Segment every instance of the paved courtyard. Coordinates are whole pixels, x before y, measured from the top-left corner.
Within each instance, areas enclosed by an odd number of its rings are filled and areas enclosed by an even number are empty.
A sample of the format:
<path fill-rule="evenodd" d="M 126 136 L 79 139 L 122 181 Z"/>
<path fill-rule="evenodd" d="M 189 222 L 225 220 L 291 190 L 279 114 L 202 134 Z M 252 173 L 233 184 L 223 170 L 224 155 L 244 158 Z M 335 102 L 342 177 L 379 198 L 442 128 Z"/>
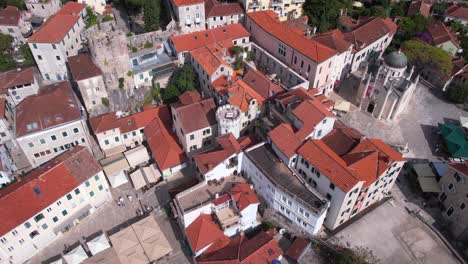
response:
<path fill-rule="evenodd" d="M 409 149 L 409 153 L 405 154 L 405 157 L 416 158 L 424 158 L 432 160 L 437 160 L 444 159 L 443 155 L 436 152 L 435 149 L 438 143 L 436 129 L 438 123 L 454 121 L 458 121 L 460 116 L 468 116 L 467 112 L 446 101 L 439 92 L 431 90 L 420 83 L 417 88 L 406 110 L 399 116 L 398 120 L 392 122 L 379 120 L 372 117 L 367 113 L 359 110 L 354 104 L 351 111 L 340 118 L 342 122 L 357 129 L 367 136 L 379 138 L 392 145 L 399 145 L 403 146 L 408 143 Z M 338 98 L 338 95 L 332 94 L 331 98 Z"/>
<path fill-rule="evenodd" d="M 459 263 L 442 241 L 431 229 L 414 216 L 408 213 L 405 207 L 412 206 L 404 201 L 404 197 L 400 192 L 399 187 L 395 186 L 392 191 L 395 199 L 385 203 L 372 211 L 336 234 L 330 241 L 335 243 L 337 242 L 351 247 L 362 246 L 371 249 L 380 260 L 382 264 L 391 264 L 395 263 L 404 264 L 408 263 L 427 264 L 439 264 L 437 263 L 451 264 Z"/>
<path fill-rule="evenodd" d="M 152 207 L 157 215 L 157 220 L 168 239 L 173 247 L 173 253 L 169 259 L 162 260 L 162 263 L 191 263 L 182 251 L 182 243 L 183 239 L 179 229 L 173 221 L 166 216 L 163 210 L 157 210 L 169 202 L 170 198 L 167 190 L 192 179 L 192 168 L 188 168 L 175 174 L 169 181 L 160 183 L 144 193 L 135 191 L 129 182 L 128 183 L 111 190 L 114 200 L 123 197 L 125 206 L 121 207 L 117 206 L 115 201 L 111 201 L 101 207 L 94 213 L 82 220 L 79 224 L 60 236 L 40 252 L 30 259 L 29 263 L 43 263 L 47 260 L 58 255 L 64 251 L 66 246 L 72 245 L 79 241 L 83 242 L 85 238 L 101 231 L 108 231 L 137 217 L 137 209 L 143 210 L 143 206 Z M 130 195 L 134 198 L 130 202 L 126 195 Z"/>

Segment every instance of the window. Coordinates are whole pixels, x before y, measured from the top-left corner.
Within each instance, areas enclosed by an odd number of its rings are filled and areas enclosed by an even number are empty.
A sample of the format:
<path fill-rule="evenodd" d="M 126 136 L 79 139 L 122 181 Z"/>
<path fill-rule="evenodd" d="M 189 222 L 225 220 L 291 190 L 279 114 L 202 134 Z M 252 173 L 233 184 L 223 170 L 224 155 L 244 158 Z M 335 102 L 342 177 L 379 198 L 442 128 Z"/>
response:
<path fill-rule="evenodd" d="M 74 128 L 73 131 L 76 135 L 79 131 L 79 129 L 78 128 Z"/>
<path fill-rule="evenodd" d="M 136 136 L 136 131 L 133 131 L 132 134 L 132 136 Z"/>
<path fill-rule="evenodd" d="M 68 135 L 67 132 L 62 132 L 62 136 L 65 137 L 69 136 Z"/>
<path fill-rule="evenodd" d="M 107 140 L 104 140 L 105 145 L 109 145 L 109 140 L 105 139 Z"/>
<path fill-rule="evenodd" d="M 56 59 L 60 61 L 61 60 L 60 56 L 56 56 Z"/>
<path fill-rule="evenodd" d="M 86 187 L 89 187 L 90 185 L 89 181 L 86 181 L 85 184 Z"/>
<path fill-rule="evenodd" d="M 119 142 L 119 137 L 115 137 L 114 141 L 115 139 L 115 142 Z"/>
<path fill-rule="evenodd" d="M 0 238 L 0 240 L 2 243 L 6 243 L 7 241 L 7 239 L 5 238 Z"/>
<path fill-rule="evenodd" d="M 14 247 L 12 246 L 7 249 L 11 252 L 14 251 Z"/>
<path fill-rule="evenodd" d="M 352 211 L 352 215 L 353 215 L 358 212 L 356 211 L 359 209 L 355 209 Z"/>
<path fill-rule="evenodd" d="M 329 201 L 330 200 L 332 199 L 332 195 L 328 193 L 327 193 L 326 197 Z"/>
<path fill-rule="evenodd" d="M 53 217 L 52 219 L 54 223 L 58 222 L 58 217 L 54 216 L 56 217 Z"/>
<path fill-rule="evenodd" d="M 449 184 L 448 189 L 451 190 L 453 189 L 453 184 L 451 184 L 453 183 Z"/>
<path fill-rule="evenodd" d="M 447 211 L 447 216 L 451 216 L 452 215 L 454 211 L 453 207 L 450 207 Z"/>
<path fill-rule="evenodd" d="M 123 134 L 123 138 L 126 139 L 128 138 L 128 135 L 127 134 Z"/>
<path fill-rule="evenodd" d="M 52 135 L 51 138 L 52 141 L 54 141 L 58 138 L 54 135 Z"/>
<path fill-rule="evenodd" d="M 101 185 L 99 185 L 98 188 L 101 192 L 103 190 L 103 186 Z"/>
<path fill-rule="evenodd" d="M 44 218 L 44 215 L 41 213 L 37 215 L 34 217 L 35 222 L 38 222 Z"/>
<path fill-rule="evenodd" d="M 460 203 L 460 209 L 462 210 L 466 207 L 465 204 L 466 203 L 462 203 L 461 205 Z"/>
<path fill-rule="evenodd" d="M 40 143 L 43 144 L 47 143 L 46 142 L 45 139 L 40 139 Z"/>
<path fill-rule="evenodd" d="M 34 231 L 29 234 L 30 238 L 33 238 L 37 236 L 38 234 L 39 236 L 39 232 L 36 230 Z"/>
<path fill-rule="evenodd" d="M 63 216 L 66 216 L 68 214 L 67 210 L 63 210 L 62 213 Z"/>
<path fill-rule="evenodd" d="M 15 237 L 16 236 L 18 235 L 18 232 L 15 230 L 13 230 L 12 233 Z"/>
<path fill-rule="evenodd" d="M 94 192 L 92 191 L 90 192 L 89 193 L 90 197 L 93 197 L 94 196 Z"/>
<path fill-rule="evenodd" d="M 34 147 L 34 144 L 31 142 L 29 142 L 28 145 L 30 148 Z"/>
<path fill-rule="evenodd" d="M 194 135 L 192 133 L 190 136 L 190 140 L 194 140 Z"/>
<path fill-rule="evenodd" d="M 59 200 L 56 204 L 58 205 L 56 206 L 59 206 L 63 203 L 60 201 Z"/>
<path fill-rule="evenodd" d="M 330 188 L 330 189 L 334 190 L 335 189 L 335 185 L 332 183 L 331 182 L 329 186 Z"/>
<path fill-rule="evenodd" d="M 99 180 L 99 176 L 97 175 L 94 176 L 95 181 L 98 181 Z"/>
<path fill-rule="evenodd" d="M 34 42 L 33 44 L 33 48 L 36 49 L 37 49 L 37 46 Z"/>
<path fill-rule="evenodd" d="M 25 222 L 24 224 L 25 228 L 30 228 L 31 226 L 32 225 L 28 222 Z"/>
<path fill-rule="evenodd" d="M 49 227 L 48 226 L 45 222 L 42 226 L 43 230 L 45 230 Z"/>
<path fill-rule="evenodd" d="M 53 49 L 55 50 L 56 49 L 56 45 L 54 44 L 52 44 Z"/>
<path fill-rule="evenodd" d="M 24 242 L 24 239 L 20 239 L 19 242 L 21 244 L 25 243 Z"/>
<path fill-rule="evenodd" d="M 72 199 L 72 195 L 71 194 L 67 194 L 66 198 L 68 199 L 66 200 L 71 200 Z"/>

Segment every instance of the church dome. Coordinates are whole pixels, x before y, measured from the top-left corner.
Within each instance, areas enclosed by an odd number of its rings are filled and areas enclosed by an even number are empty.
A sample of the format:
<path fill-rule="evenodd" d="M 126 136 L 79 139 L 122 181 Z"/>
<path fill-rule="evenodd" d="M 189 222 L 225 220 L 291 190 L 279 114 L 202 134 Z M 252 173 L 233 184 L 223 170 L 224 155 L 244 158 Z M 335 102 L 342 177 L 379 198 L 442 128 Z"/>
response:
<path fill-rule="evenodd" d="M 384 60 L 387 65 L 394 68 L 403 68 L 407 67 L 407 65 L 408 61 L 406 56 L 403 52 L 399 51 L 395 51 L 385 56 Z"/>

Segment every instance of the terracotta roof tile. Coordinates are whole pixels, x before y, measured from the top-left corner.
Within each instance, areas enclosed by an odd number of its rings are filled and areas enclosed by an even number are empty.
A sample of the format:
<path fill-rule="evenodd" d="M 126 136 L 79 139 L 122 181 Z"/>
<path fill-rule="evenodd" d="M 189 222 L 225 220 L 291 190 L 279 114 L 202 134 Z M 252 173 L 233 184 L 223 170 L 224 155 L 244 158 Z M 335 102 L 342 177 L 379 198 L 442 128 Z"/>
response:
<path fill-rule="evenodd" d="M 72 191 L 81 184 L 101 171 L 101 167 L 90 153 L 86 147 L 79 146 L 67 151 L 29 173 L 16 182 L 0 190 L 0 213 L 2 216 L 2 225 L 0 225 L 0 237 L 26 221 L 55 202 L 60 198 Z"/>
<path fill-rule="evenodd" d="M 468 8 L 466 7 L 453 5 L 449 7 L 448 6 L 446 15 L 452 17 L 461 19 L 468 20 Z"/>
<path fill-rule="evenodd" d="M 309 242 L 303 238 L 301 237 L 297 237 L 285 253 L 285 254 L 297 262 L 298 262 L 305 249 L 309 246 Z"/>
<path fill-rule="evenodd" d="M 34 83 L 34 76 L 33 69 L 32 67 L 21 70 L 14 70 L 0 73 L 0 93 L 6 93 L 8 89 L 17 86 L 29 84 Z"/>
<path fill-rule="evenodd" d="M 229 64 L 223 60 L 222 50 L 225 49 L 227 50 L 230 47 L 224 47 L 220 45 L 215 43 L 198 48 L 190 51 L 192 57 L 204 70 L 210 76 L 217 71 L 219 67 L 224 65 L 227 68 L 232 68 Z"/>
<path fill-rule="evenodd" d="M 354 45 L 354 50 L 360 50 L 364 48 L 373 43 L 387 34 L 392 35 L 397 31 L 397 25 L 389 18 L 375 18 L 367 22 L 350 32 L 344 33 L 346 40 Z"/>
<path fill-rule="evenodd" d="M 323 103 L 316 99 L 302 101 L 292 112 L 294 116 L 295 116 L 302 122 L 302 126 L 296 134 L 297 138 L 304 140 L 314 131 L 316 126 L 326 118 L 329 117 L 333 118 L 334 116 L 330 111 Z"/>
<path fill-rule="evenodd" d="M 185 6 L 189 5 L 202 4 L 203 2 L 203 0 L 173 0 L 174 4 L 177 6 Z"/>
<path fill-rule="evenodd" d="M 205 16 L 207 19 L 211 17 L 222 16 L 228 16 L 232 15 L 243 14 L 244 10 L 243 9 L 239 3 L 233 3 L 225 2 L 221 3 L 216 0 L 206 0 L 205 3 Z"/>
<path fill-rule="evenodd" d="M 251 100 L 255 99 L 259 105 L 264 105 L 264 98 L 242 80 L 236 78 L 236 81 L 229 83 L 229 81 L 221 82 L 216 82 L 217 87 L 213 85 L 216 91 L 223 96 L 227 96 L 229 104 L 236 106 L 240 109 L 243 113 L 248 111 Z M 225 80 L 224 76 L 219 77 L 223 80 Z"/>
<path fill-rule="evenodd" d="M 284 91 L 280 86 L 274 83 L 270 80 L 262 73 L 259 71 L 251 69 L 243 77 L 243 81 L 256 91 L 264 100 L 266 100 L 277 94 L 278 94 Z"/>
<path fill-rule="evenodd" d="M 65 123 L 80 119 L 82 118 L 78 101 L 68 81 L 63 81 L 61 82 L 52 84 L 47 86 L 41 87 L 38 94 L 27 97 L 16 107 L 16 136 L 19 137 L 53 127 Z"/>
<path fill-rule="evenodd" d="M 5 110 L 6 104 L 6 99 L 2 97 L 0 97 L 0 118 L 5 118 L 6 108 Z"/>
<path fill-rule="evenodd" d="M 348 42 L 345 38 L 343 33 L 339 30 L 335 29 L 316 35 L 313 39 L 339 52 L 340 53 L 342 53 L 348 50 L 352 45 L 352 43 Z"/>
<path fill-rule="evenodd" d="M 155 118 L 145 127 L 144 132 L 146 140 L 154 158 L 160 170 L 165 170 L 184 163 L 188 160 L 183 150 L 177 141 L 176 137 L 170 130 L 170 124 L 168 123 L 164 124 L 160 118 Z"/>
<path fill-rule="evenodd" d="M 171 36 L 170 39 L 177 51 L 177 52 L 181 52 L 188 51 L 207 45 L 225 41 L 229 41 L 250 36 L 250 33 L 240 24 L 231 24 L 225 26 L 212 29 L 194 32 L 192 33 L 174 36 Z"/>
<path fill-rule="evenodd" d="M 187 91 L 178 97 L 179 101 L 182 105 L 187 105 L 202 101 L 201 100 L 201 97 L 199 93 L 196 91 Z"/>
<path fill-rule="evenodd" d="M 250 205 L 256 204 L 260 203 L 254 191 L 250 186 L 248 183 L 238 183 L 231 188 L 230 193 L 232 194 L 233 198 L 234 199 L 239 210 L 240 211 L 242 211 Z"/>
<path fill-rule="evenodd" d="M 205 174 L 224 161 L 233 155 L 240 152 L 241 148 L 238 142 L 230 132 L 229 134 L 223 135 L 216 138 L 218 143 L 218 147 L 199 154 L 194 155 L 193 159 L 197 167 L 203 175 Z"/>
<path fill-rule="evenodd" d="M 195 219 L 185 230 L 186 235 L 188 239 L 193 250 L 196 252 L 204 248 L 219 239 L 225 236 L 218 225 L 213 222 L 211 215 L 207 214 L 202 214 Z"/>
<path fill-rule="evenodd" d="M 261 11 L 249 13 L 247 14 L 250 19 L 265 31 L 292 48 L 305 56 L 318 63 L 322 62 L 332 57 L 337 52 L 314 40 L 312 40 L 302 35 L 283 24 L 278 20 L 275 12 L 271 10 L 266 11 Z"/>
<path fill-rule="evenodd" d="M 289 158 L 293 156 L 296 152 L 297 148 L 299 148 L 303 141 L 296 137 L 294 129 L 290 124 L 282 123 L 269 132 L 268 135 L 274 144 L 285 156 Z"/>
<path fill-rule="evenodd" d="M 407 15 L 409 16 L 413 16 L 419 14 L 420 14 L 425 17 L 429 17 L 431 16 L 430 11 L 432 4 L 430 1 L 424 0 L 415 0 L 417 1 L 412 1 L 408 9 Z"/>
<path fill-rule="evenodd" d="M 102 75 L 102 71 L 93 61 L 89 53 L 82 53 L 68 58 L 68 63 L 74 80 L 77 81 L 83 80 Z"/>
<path fill-rule="evenodd" d="M 57 13 L 49 18 L 32 36 L 28 38 L 28 43 L 59 43 L 80 19 L 80 13 L 85 7 L 85 5 L 80 3 L 74 2 L 67 2 Z"/>
<path fill-rule="evenodd" d="M 468 176 L 468 161 L 465 160 L 464 162 L 455 162 L 449 163 L 449 166 L 457 171 L 461 173 L 465 176 Z"/>
<path fill-rule="evenodd" d="M 200 264 L 206 264 L 210 263 L 225 264 L 231 263 L 240 264 L 267 263 L 272 263 L 272 261 L 278 258 L 283 253 L 275 239 L 265 232 L 261 231 L 261 232 L 249 239 L 242 235 L 231 238 L 231 242 L 218 250 L 203 254 L 196 260 Z"/>
<path fill-rule="evenodd" d="M 441 22 L 436 22 L 427 26 L 428 33 L 430 34 L 431 38 L 430 43 L 428 44 L 435 45 L 439 45 L 449 41 L 451 41 L 458 47 L 460 47 L 461 42 L 460 41 L 457 37 L 451 30 L 451 29 L 446 26 Z"/>
<path fill-rule="evenodd" d="M 178 103 L 172 104 L 172 107 L 177 111 L 182 128 L 186 134 L 208 127 L 215 125 L 217 123 L 215 115 L 216 107 L 213 98 L 207 98 L 193 104 L 185 105 Z M 197 115 L 192 114 L 197 112 Z"/>
<path fill-rule="evenodd" d="M 300 34 L 306 34 L 308 31 L 311 32 L 313 28 L 308 25 L 308 18 L 307 16 L 303 16 L 295 19 L 289 19 L 282 22 L 284 24 L 293 30 L 294 30 Z"/>
<path fill-rule="evenodd" d="M 7 6 L 7 7 L 1 10 L 0 11 L 0 25 L 18 26 L 21 15 L 21 11 L 16 7 L 12 6 Z"/>

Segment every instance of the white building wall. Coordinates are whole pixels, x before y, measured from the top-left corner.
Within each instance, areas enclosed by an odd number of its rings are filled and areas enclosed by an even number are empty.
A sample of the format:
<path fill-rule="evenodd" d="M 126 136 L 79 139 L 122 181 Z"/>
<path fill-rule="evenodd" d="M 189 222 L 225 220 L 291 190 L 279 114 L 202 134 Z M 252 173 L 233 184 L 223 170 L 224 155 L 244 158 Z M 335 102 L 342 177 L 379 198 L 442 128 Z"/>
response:
<path fill-rule="evenodd" d="M 351 72 L 352 72 L 356 71 L 359 67 L 360 63 L 368 60 L 368 55 L 373 51 L 377 51 L 375 52 L 382 51 L 383 54 L 383 52 L 388 46 L 392 40 L 393 39 L 393 35 L 391 35 L 387 34 L 369 45 L 361 50 L 357 51 L 359 52 L 354 53 L 351 66 Z M 360 47 L 355 47 L 358 48 Z"/>
<path fill-rule="evenodd" d="M 45 1 L 35 0 L 30 0 L 26 2 L 26 6 L 28 10 L 32 12 L 35 16 L 43 18 L 47 18 L 55 14 L 62 6 L 62 2 L 59 0 L 50 0 L 46 2 Z"/>
<path fill-rule="evenodd" d="M 96 134 L 95 135 L 97 139 L 98 143 L 100 147 L 104 152 L 107 150 L 123 145 L 123 140 L 122 142 L 120 128 L 116 128 L 116 129 L 106 131 Z"/>
<path fill-rule="evenodd" d="M 243 160 L 242 169 L 246 174 L 248 178 L 252 181 L 255 191 L 263 197 L 272 208 L 282 214 L 296 225 L 311 235 L 315 235 L 321 228 L 325 218 L 326 210 L 324 210 L 322 214 L 318 215 L 302 206 L 301 206 L 299 202 L 273 185 L 270 181 L 256 166 L 246 155 Z"/>
<path fill-rule="evenodd" d="M 89 134 L 85 120 L 78 120 L 67 123 L 61 125 L 23 136 L 17 138 L 17 141 L 31 165 L 34 168 L 51 159 L 63 152 L 74 145 L 81 145 L 87 147 L 92 153 L 92 150 L 89 145 Z"/>
<path fill-rule="evenodd" d="M 6 252 L 6 256 L 0 256 L 8 258 L 12 256 L 14 263 L 22 263 L 48 245 L 55 238 L 63 234 L 60 230 L 53 229 L 65 221 L 68 221 L 72 216 L 77 218 L 80 216 L 73 216 L 73 214 L 81 210 L 89 205 L 91 208 L 90 213 L 107 201 L 111 201 L 112 197 L 104 174 L 101 170 L 100 172 L 83 183 L 70 193 L 72 199 L 68 199 L 66 195 L 55 202 L 40 212 L 38 212 L 28 220 L 1 237 L 0 240 L 7 242 L 0 242 L 0 251 Z M 36 222 L 33 218 L 42 213 L 43 218 Z M 30 234 L 35 231 L 39 233 L 31 239 Z"/>
<path fill-rule="evenodd" d="M 105 10 L 106 5 L 106 1 L 104 0 L 78 0 L 79 3 L 83 3 L 84 4 L 91 7 L 94 11 L 102 15 Z"/>
<path fill-rule="evenodd" d="M 95 109 L 97 107 L 102 105 L 102 98 L 108 98 L 108 94 L 103 79 L 102 74 L 91 78 L 78 81 L 77 84 L 84 102 L 86 108 L 88 113 L 92 113 Z"/>
<path fill-rule="evenodd" d="M 232 155 L 221 163 L 216 166 L 211 170 L 204 175 L 203 175 L 205 182 L 209 181 L 210 180 L 220 180 L 221 178 L 225 178 L 232 175 L 236 169 L 239 173 L 241 169 L 241 165 L 239 161 L 239 156 L 243 155 L 243 153 L 239 153 L 241 154 L 234 154 Z M 238 164 L 229 168 L 228 167 L 230 162 L 228 161 L 233 158 L 237 158 L 238 160 Z"/>
<path fill-rule="evenodd" d="M 204 30 L 205 28 L 205 12 L 204 3 L 200 3 L 192 5 L 181 6 L 177 7 L 171 2 L 172 5 L 178 10 L 176 13 L 179 19 L 179 21 L 182 32 L 186 33 Z"/>
<path fill-rule="evenodd" d="M 242 231 L 248 230 L 257 226 L 260 224 L 257 220 L 258 204 L 250 204 L 250 205 L 240 212 L 241 216 L 240 221 L 240 227 Z"/>
<path fill-rule="evenodd" d="M 227 25 L 232 24 L 239 23 L 239 21 L 243 18 L 243 14 L 232 14 L 234 15 L 221 16 L 217 16 L 206 18 L 206 23 L 207 29 L 210 29 Z"/>
<path fill-rule="evenodd" d="M 82 48 L 82 40 L 80 34 L 84 28 L 85 25 L 81 17 L 76 23 L 59 43 L 28 43 L 32 53 L 43 79 L 48 80 L 60 80 L 69 79 L 69 75 L 66 64 L 68 57 L 77 55 L 79 50 Z"/>
<path fill-rule="evenodd" d="M 35 77 L 34 78 L 34 82 L 29 85 L 25 85 L 25 86 L 8 89 L 8 100 L 11 104 L 15 106 L 17 105 L 27 97 L 33 95 L 37 94 L 39 87 L 38 83 Z"/>

